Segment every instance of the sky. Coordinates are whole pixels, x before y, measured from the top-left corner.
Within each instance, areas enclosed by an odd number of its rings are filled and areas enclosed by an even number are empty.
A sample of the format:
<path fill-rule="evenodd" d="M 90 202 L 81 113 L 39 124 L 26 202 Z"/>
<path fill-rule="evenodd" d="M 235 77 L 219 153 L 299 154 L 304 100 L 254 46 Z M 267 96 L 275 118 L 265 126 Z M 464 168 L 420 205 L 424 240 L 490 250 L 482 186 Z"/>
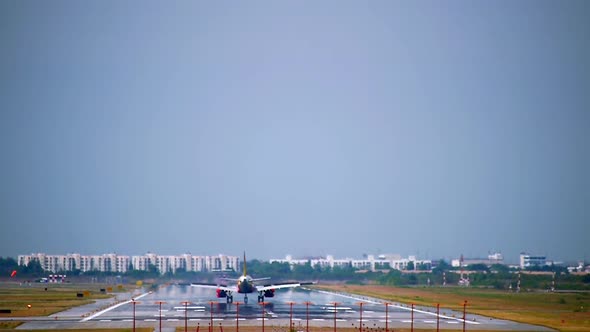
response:
<path fill-rule="evenodd" d="M 153 252 L 161 254 L 248 254 L 248 258 L 318 255 L 359 258 L 362 254 L 395 253 L 431 258 L 481 257 L 498 250 L 511 262 L 523 251 L 558 260 L 590 259 L 590 2 L 584 1 L 83 1 L 0 1 L 0 257 L 34 252 L 99 254 L 112 252 L 132 255 Z"/>

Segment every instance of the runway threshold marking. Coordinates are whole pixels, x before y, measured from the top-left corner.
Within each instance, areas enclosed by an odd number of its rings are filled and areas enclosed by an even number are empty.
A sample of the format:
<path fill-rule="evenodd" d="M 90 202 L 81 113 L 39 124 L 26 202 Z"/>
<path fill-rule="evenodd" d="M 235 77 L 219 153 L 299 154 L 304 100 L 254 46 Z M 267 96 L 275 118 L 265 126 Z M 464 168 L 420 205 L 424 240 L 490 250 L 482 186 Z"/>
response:
<path fill-rule="evenodd" d="M 136 300 L 148 295 L 152 293 L 151 291 L 146 293 L 145 293 L 135 297 L 133 299 L 122 302 L 114 305 L 96 313 L 81 320 L 79 321 L 81 322 L 85 322 L 95 318 L 107 312 L 124 305 L 130 303 L 134 300 Z"/>

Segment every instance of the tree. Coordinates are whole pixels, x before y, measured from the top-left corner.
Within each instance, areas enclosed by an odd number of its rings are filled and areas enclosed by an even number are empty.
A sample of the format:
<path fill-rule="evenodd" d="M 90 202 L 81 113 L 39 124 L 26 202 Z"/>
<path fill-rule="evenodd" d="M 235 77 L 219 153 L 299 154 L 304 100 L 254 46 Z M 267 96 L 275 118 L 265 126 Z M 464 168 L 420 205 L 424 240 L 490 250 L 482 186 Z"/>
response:
<path fill-rule="evenodd" d="M 432 270 L 433 274 L 442 275 L 443 272 L 446 271 L 450 270 L 451 266 L 451 265 L 447 263 L 444 259 L 440 259 Z"/>
<path fill-rule="evenodd" d="M 411 261 L 407 264 L 406 269 L 407 270 L 415 270 L 415 266 L 413 261 Z"/>
<path fill-rule="evenodd" d="M 39 277 L 43 275 L 44 271 L 38 259 L 33 259 L 25 266 L 20 266 L 20 272 L 24 275 Z"/>
<path fill-rule="evenodd" d="M 0 257 L 0 274 L 1 276 L 10 275 L 14 270 L 18 270 L 18 268 L 19 268 L 17 263 L 14 259 L 9 257 L 5 258 Z"/>
<path fill-rule="evenodd" d="M 483 264 L 473 264 L 468 266 L 469 270 L 474 271 L 489 271 L 487 265 Z"/>

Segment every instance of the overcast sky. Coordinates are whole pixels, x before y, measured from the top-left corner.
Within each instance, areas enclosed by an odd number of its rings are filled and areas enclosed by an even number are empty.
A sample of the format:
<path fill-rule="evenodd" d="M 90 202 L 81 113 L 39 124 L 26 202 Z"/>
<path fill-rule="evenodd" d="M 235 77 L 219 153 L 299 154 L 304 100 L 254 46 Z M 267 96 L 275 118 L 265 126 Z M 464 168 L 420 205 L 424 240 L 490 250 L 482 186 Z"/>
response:
<path fill-rule="evenodd" d="M 417 254 L 424 258 L 485 256 L 490 251 L 500 251 L 512 262 L 522 250 L 560 260 L 590 258 L 590 1 L 135 1 L 28 1 L 0 0 L 0 257 L 34 252 L 99 254 L 110 252 L 139 255 L 149 251 L 164 254 L 240 254 L 245 249 L 250 258 L 314 255 L 359 256 L 365 253 Z"/>

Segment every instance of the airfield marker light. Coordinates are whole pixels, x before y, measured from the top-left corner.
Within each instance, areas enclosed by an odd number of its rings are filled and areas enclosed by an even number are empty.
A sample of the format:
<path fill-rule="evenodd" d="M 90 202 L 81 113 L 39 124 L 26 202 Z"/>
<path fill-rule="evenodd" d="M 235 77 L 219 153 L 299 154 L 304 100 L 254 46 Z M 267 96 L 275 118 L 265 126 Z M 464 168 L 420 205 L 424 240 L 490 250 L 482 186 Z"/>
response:
<path fill-rule="evenodd" d="M 465 322 L 466 316 L 466 310 L 467 300 L 464 300 L 463 307 L 463 332 L 465 332 L 466 324 L 466 320 Z"/>
<path fill-rule="evenodd" d="M 439 323 L 440 317 L 439 313 L 440 305 L 439 303 L 436 304 L 437 310 L 437 332 L 439 332 Z"/>
<path fill-rule="evenodd" d="M 415 331 L 414 330 L 413 328 L 414 326 L 414 303 L 412 303 L 411 306 L 411 332 Z"/>
<path fill-rule="evenodd" d="M 235 302 L 236 308 L 236 332 L 239 332 L 239 305 L 242 303 L 238 301 Z"/>
<path fill-rule="evenodd" d="M 161 301 L 156 301 L 156 304 L 159 304 L 159 331 L 161 332 L 162 330 L 162 304 L 167 302 Z"/>
<path fill-rule="evenodd" d="M 295 302 L 290 301 L 286 303 L 289 304 L 290 308 L 290 314 L 289 327 L 289 331 L 292 331 L 293 327 L 292 321 L 293 311 L 293 304 L 295 304 Z"/>
<path fill-rule="evenodd" d="M 385 331 L 388 332 L 388 306 L 392 303 L 386 302 L 385 303 L 386 310 L 385 317 Z"/>
<path fill-rule="evenodd" d="M 307 301 L 305 302 L 306 308 L 306 332 L 309 332 L 309 305 L 313 303 L 311 302 Z"/>
<path fill-rule="evenodd" d="M 187 315 L 188 307 L 187 309 L 188 304 L 189 304 L 191 303 L 187 301 L 184 301 L 180 303 L 183 304 L 185 308 L 184 310 L 185 312 L 184 318 L 185 322 L 185 332 L 187 332 L 188 331 L 187 326 Z"/>
<path fill-rule="evenodd" d="M 268 303 L 263 301 L 259 303 L 261 305 L 262 309 L 262 332 L 264 332 L 265 326 L 265 305 Z"/>
<path fill-rule="evenodd" d="M 136 330 L 136 304 L 140 303 L 134 299 L 133 298 L 131 302 L 133 305 L 133 332 L 137 331 Z"/>
<path fill-rule="evenodd" d="M 334 308 L 334 332 L 336 332 L 337 310 L 337 305 L 341 303 L 337 302 L 333 302 Z"/>
<path fill-rule="evenodd" d="M 31 304 L 27 304 L 27 308 L 30 309 L 31 309 L 32 305 Z"/>
<path fill-rule="evenodd" d="M 209 331 L 212 332 L 213 332 L 213 304 L 217 302 L 214 301 L 209 301 L 210 307 L 210 320 Z"/>
<path fill-rule="evenodd" d="M 365 303 L 361 302 L 358 302 L 358 303 L 360 307 L 360 317 L 359 332 L 362 332 L 363 320 L 362 316 L 363 310 L 363 304 Z"/>

